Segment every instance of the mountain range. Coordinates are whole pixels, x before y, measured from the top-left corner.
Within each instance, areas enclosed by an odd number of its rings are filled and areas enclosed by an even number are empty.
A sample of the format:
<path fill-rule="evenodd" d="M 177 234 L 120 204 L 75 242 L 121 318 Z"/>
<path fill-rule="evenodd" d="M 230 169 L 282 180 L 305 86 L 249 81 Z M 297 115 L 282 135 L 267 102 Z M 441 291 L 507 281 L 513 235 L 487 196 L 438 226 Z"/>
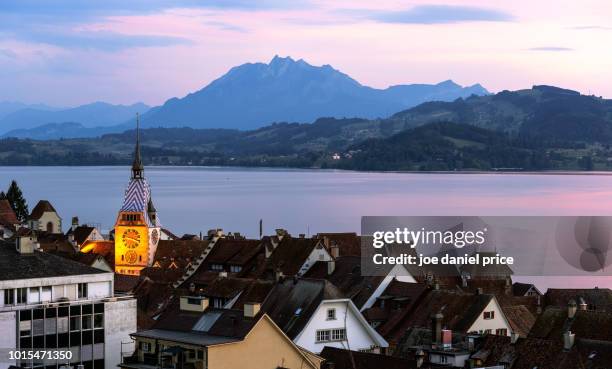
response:
<path fill-rule="evenodd" d="M 137 112 L 145 112 L 150 109 L 147 105 L 140 103 L 129 105 L 114 105 L 102 102 L 97 102 L 80 106 L 74 108 L 60 109 L 44 109 L 33 107 L 29 107 L 12 112 L 4 116 L 0 121 L 0 134 L 12 133 L 11 136 L 22 137 L 29 137 L 31 136 L 22 134 L 30 132 L 37 134 L 36 130 L 30 131 L 34 128 L 45 126 L 49 124 L 55 124 L 58 129 L 64 128 L 64 123 L 69 123 L 65 127 L 67 130 L 74 129 L 74 123 L 80 124 L 83 128 L 90 128 L 107 127 L 120 125 L 133 118 Z M 43 127 L 44 131 L 49 127 Z M 115 127 L 114 131 L 118 131 Z"/>
<path fill-rule="evenodd" d="M 505 170 L 512 168 L 519 170 L 612 170 L 612 100 L 583 95 L 575 91 L 549 86 L 535 86 L 530 89 L 500 92 L 494 95 L 474 96 L 449 102 L 428 102 L 381 119 L 347 118 L 320 118 L 311 123 L 276 123 L 252 130 L 222 129 L 197 129 L 185 127 L 149 128 L 141 130 L 140 136 L 144 160 L 147 165 L 203 165 L 333 168 L 365 170 Z M 127 164 L 131 161 L 136 132 L 132 129 L 121 133 L 106 134 L 98 138 L 41 141 L 17 139 L 0 140 L 0 165 L 106 165 Z"/>
<path fill-rule="evenodd" d="M 179 98 L 171 98 L 161 106 L 150 108 L 143 104 L 124 106 L 95 103 L 74 108 L 55 111 L 31 108 L 15 111 L 0 119 L 0 136 L 40 139 L 93 137 L 112 132 L 122 132 L 134 126 L 135 111 L 143 113 L 141 120 L 143 127 L 169 127 L 216 128 L 251 130 L 276 122 L 311 122 L 321 117 L 356 117 L 370 119 L 381 118 L 428 101 L 450 101 L 475 95 L 489 95 L 488 91 L 478 84 L 464 88 L 450 80 L 435 84 L 420 84 L 398 85 L 380 89 L 365 86 L 329 65 L 313 66 L 302 60 L 276 56 L 268 63 L 248 63 L 235 67 L 200 90 Z"/>

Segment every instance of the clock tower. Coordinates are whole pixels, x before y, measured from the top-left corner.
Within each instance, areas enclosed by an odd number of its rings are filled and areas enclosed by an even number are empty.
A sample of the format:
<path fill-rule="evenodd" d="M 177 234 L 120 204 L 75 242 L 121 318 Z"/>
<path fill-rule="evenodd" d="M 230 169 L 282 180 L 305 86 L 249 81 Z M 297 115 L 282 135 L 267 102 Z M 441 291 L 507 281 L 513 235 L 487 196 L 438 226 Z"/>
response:
<path fill-rule="evenodd" d="M 130 181 L 125 192 L 123 204 L 119 212 L 114 228 L 115 238 L 114 242 L 115 272 L 120 274 L 139 275 L 141 269 L 152 265 L 160 235 L 160 224 L 157 216 L 157 212 L 153 204 L 150 187 L 144 176 L 144 168 L 141 159 L 139 141 L 139 118 L 137 114 L 136 143 Z"/>

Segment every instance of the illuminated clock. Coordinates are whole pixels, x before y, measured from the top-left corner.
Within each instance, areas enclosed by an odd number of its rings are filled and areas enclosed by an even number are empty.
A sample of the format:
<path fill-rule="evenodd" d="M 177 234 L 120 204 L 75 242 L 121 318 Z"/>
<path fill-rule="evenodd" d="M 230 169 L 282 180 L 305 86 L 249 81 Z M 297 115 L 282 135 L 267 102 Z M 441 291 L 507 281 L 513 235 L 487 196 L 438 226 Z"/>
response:
<path fill-rule="evenodd" d="M 138 257 L 136 252 L 132 250 L 130 250 L 125 253 L 125 260 L 128 264 L 132 264 L 136 263 Z"/>
<path fill-rule="evenodd" d="M 133 229 L 127 229 L 122 235 L 122 240 L 124 245 L 128 248 L 132 249 L 138 247 L 140 244 L 140 236 L 139 232 Z"/>
<path fill-rule="evenodd" d="M 158 243 L 159 237 L 159 233 L 157 229 L 153 229 L 151 232 L 151 240 L 153 245 L 156 245 Z"/>

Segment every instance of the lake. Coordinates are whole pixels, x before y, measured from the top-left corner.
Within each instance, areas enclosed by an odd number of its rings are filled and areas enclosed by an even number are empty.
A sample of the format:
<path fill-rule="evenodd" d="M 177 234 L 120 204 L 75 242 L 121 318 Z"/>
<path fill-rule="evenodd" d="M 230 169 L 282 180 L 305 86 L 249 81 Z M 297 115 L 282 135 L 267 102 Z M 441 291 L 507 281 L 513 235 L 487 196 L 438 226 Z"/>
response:
<path fill-rule="evenodd" d="M 153 198 L 162 224 L 176 234 L 205 232 L 209 229 L 219 228 L 253 237 L 258 237 L 259 220 L 263 218 L 264 234 L 270 234 L 277 228 L 284 228 L 293 234 L 305 233 L 359 231 L 362 215 L 612 215 L 612 174 L 499 174 L 380 173 L 315 170 L 179 167 L 146 167 L 145 175 L 151 185 Z M 11 179 L 17 180 L 32 209 L 39 199 L 49 199 L 63 218 L 64 231 L 68 227 L 72 216 L 78 216 L 81 222 L 97 225 L 106 232 L 113 226 L 130 174 L 129 167 L 0 167 L 0 188 L 7 188 Z M 612 282 L 603 279 L 584 281 L 577 277 L 561 285 L 612 286 Z M 538 283 L 543 287 L 561 284 L 559 280 Z"/>

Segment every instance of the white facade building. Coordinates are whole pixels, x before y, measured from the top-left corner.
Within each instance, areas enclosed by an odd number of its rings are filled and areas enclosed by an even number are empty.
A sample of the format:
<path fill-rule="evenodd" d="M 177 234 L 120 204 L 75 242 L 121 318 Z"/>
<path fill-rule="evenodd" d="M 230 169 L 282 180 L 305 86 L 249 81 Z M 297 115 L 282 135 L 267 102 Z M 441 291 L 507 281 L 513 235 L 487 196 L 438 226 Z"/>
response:
<path fill-rule="evenodd" d="M 306 325 L 294 339 L 295 344 L 315 353 L 320 353 L 325 346 L 378 353 L 384 348 L 388 347 L 386 340 L 371 327 L 350 299 L 335 299 L 331 300 L 322 300 L 316 310 L 311 316 Z"/>
<path fill-rule="evenodd" d="M 50 360 L 0 360 L 0 369 L 5 369 L 11 365 L 48 369 L 68 365 L 74 367 L 82 364 L 84 369 L 111 369 L 121 362 L 121 353 L 130 354 L 133 350 L 129 334 L 136 331 L 136 300 L 131 297 L 113 297 L 113 273 L 99 270 L 77 262 L 29 248 L 22 248 L 18 252 L 14 243 L 0 242 L 0 333 L 0 347 L 4 349 L 41 351 L 46 350 L 71 351 L 72 358 L 61 362 Z"/>

